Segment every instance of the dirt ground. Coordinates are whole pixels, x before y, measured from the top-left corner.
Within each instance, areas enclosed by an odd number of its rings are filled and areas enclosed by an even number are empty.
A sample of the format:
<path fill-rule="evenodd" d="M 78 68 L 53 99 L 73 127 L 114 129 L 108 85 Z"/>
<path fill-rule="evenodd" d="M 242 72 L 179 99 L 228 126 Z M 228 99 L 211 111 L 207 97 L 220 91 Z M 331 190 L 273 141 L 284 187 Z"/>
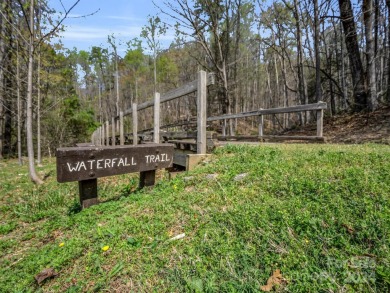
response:
<path fill-rule="evenodd" d="M 323 133 L 328 143 L 365 143 L 370 142 L 377 143 L 390 144 L 390 107 L 385 107 L 374 112 L 368 113 L 343 114 L 331 117 L 325 117 Z M 285 132 L 284 135 L 312 135 L 315 133 L 316 125 L 314 124 L 301 128 Z"/>

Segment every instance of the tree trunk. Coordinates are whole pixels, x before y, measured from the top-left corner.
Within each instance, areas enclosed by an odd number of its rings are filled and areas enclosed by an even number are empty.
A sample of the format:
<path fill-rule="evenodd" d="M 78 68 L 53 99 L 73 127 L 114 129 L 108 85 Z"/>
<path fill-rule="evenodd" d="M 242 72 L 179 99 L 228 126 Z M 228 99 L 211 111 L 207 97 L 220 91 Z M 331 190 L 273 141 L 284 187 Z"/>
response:
<path fill-rule="evenodd" d="M 4 117 L 4 109 L 3 105 L 5 97 L 4 84 L 4 71 L 3 67 L 4 61 L 4 51 L 5 47 L 4 38 L 5 32 L 3 20 L 3 16 L 4 15 L 0 14 L 0 65 L 1 63 L 0 70 L 0 161 L 3 157 L 3 139 Z M 3 1 L 1 1 L 0 3 L 0 7 L 3 11 Z"/>
<path fill-rule="evenodd" d="M 331 116 L 335 115 L 337 111 L 336 107 L 336 103 L 334 91 L 333 86 L 333 81 L 330 79 L 328 79 L 329 83 L 330 99 L 330 114 Z M 329 76 L 332 77 L 332 66 L 333 52 L 332 48 L 329 49 L 325 41 L 324 43 L 325 51 L 326 55 L 326 59 L 327 69 Z M 337 52 L 336 50 L 336 54 L 337 56 Z"/>
<path fill-rule="evenodd" d="M 390 58 L 388 58 L 388 62 L 387 83 L 387 90 L 386 99 L 389 104 L 390 102 Z M 386 0 L 386 3 L 388 11 L 388 20 L 387 24 L 390 25 L 390 0 Z M 388 29 L 388 47 L 390 47 L 390 29 Z"/>
<path fill-rule="evenodd" d="M 267 76 L 267 86 L 269 97 L 268 101 L 272 101 L 273 99 L 273 92 L 271 87 L 271 83 L 270 79 L 271 81 L 270 73 L 268 69 L 268 66 L 270 65 L 266 65 L 265 68 Z M 262 106 L 265 108 L 267 108 L 267 105 L 265 104 Z"/>
<path fill-rule="evenodd" d="M 12 1 L 8 0 L 5 5 L 4 9 L 7 21 L 3 22 L 4 28 L 2 39 L 3 37 L 6 41 L 6 44 L 4 46 L 3 57 L 3 61 L 1 65 L 6 68 L 3 80 L 4 91 L 3 92 L 3 104 L 4 108 L 3 112 L 4 116 L 3 143 L 3 155 L 10 157 L 12 150 L 12 115 L 13 105 L 12 100 L 13 92 L 12 92 L 14 80 L 13 81 L 14 73 L 14 67 L 12 62 L 13 58 L 12 49 L 14 45 L 13 42 L 13 26 L 9 23 L 13 20 L 13 15 L 11 9 Z"/>
<path fill-rule="evenodd" d="M 4 85 L 5 89 L 4 106 L 4 124 L 3 145 L 3 156 L 8 158 L 11 156 L 12 140 L 12 105 L 11 96 L 13 69 L 11 63 L 11 55 L 9 51 L 6 55 L 7 63 L 6 67 L 8 74 L 5 75 L 5 81 Z"/>
<path fill-rule="evenodd" d="M 118 62 L 117 60 L 116 49 L 115 51 L 115 58 L 116 76 L 116 111 L 117 111 L 116 115 L 119 116 L 120 112 L 120 107 L 121 109 L 120 102 L 120 95 L 119 78 Z"/>
<path fill-rule="evenodd" d="M 38 55 L 37 76 L 37 164 L 41 166 L 42 161 L 41 156 L 41 105 L 41 95 L 40 80 L 41 60 L 41 53 L 39 47 L 38 50 Z"/>
<path fill-rule="evenodd" d="M 379 24 L 379 19 L 383 17 L 379 8 L 380 6 L 380 0 L 374 0 L 373 19 L 374 17 L 374 47 L 375 65 L 377 72 L 376 82 L 377 84 L 376 86 L 378 102 L 379 103 L 380 96 L 378 95 L 382 90 L 382 77 L 383 73 L 381 65 L 383 54 L 379 53 L 384 51 L 383 45 L 386 43 L 380 41 L 379 32 L 380 22 Z M 384 39 L 386 39 L 386 33 L 384 33 Z M 381 47 L 380 49 L 380 45 L 382 45 Z M 379 67 L 379 72 L 378 70 Z"/>
<path fill-rule="evenodd" d="M 289 100 L 288 92 L 287 79 L 286 64 L 284 54 L 281 56 L 279 56 L 280 61 L 281 65 L 281 70 L 283 81 L 283 100 L 281 104 L 282 104 L 284 108 L 288 107 L 288 98 Z M 284 113 L 283 116 L 283 124 L 282 122 L 283 128 L 287 128 L 287 113 Z"/>
<path fill-rule="evenodd" d="M 373 8 L 373 4 L 372 0 L 363 0 L 363 6 L 364 26 L 366 42 L 366 58 L 367 66 L 368 88 L 368 107 L 370 111 L 374 110 L 378 107 L 376 77 L 375 54 L 375 46 L 373 34 L 373 27 L 374 19 Z"/>
<path fill-rule="evenodd" d="M 32 101 L 33 97 L 33 71 L 34 49 L 34 2 L 35 1 L 31 0 L 30 7 L 30 29 L 28 59 L 28 65 L 27 88 L 27 98 L 26 96 L 27 103 L 27 107 L 26 111 L 27 117 L 26 116 L 27 130 L 26 128 L 27 136 L 27 148 L 29 167 L 29 171 L 30 179 L 36 184 L 42 184 L 43 182 L 36 173 L 34 161 L 33 135 L 33 126 L 32 128 L 33 120 L 33 105 Z"/>
<path fill-rule="evenodd" d="M 318 0 L 314 0 L 314 36 L 315 58 L 315 63 L 316 81 L 315 90 L 316 102 L 318 102 L 322 100 L 321 78 L 321 67 L 320 52 L 319 45 L 320 41 L 319 30 L 320 27 L 319 22 L 320 22 L 318 8 Z"/>
<path fill-rule="evenodd" d="M 278 107 L 279 106 L 276 101 L 279 95 L 279 76 L 276 57 L 275 52 L 273 55 L 274 60 L 275 72 L 275 77 L 276 85 L 274 93 L 275 95 L 273 100 L 273 104 L 269 105 L 271 106 L 270 108 Z M 275 130 L 276 126 L 276 116 L 272 114 L 272 118 L 273 130 Z"/>
<path fill-rule="evenodd" d="M 342 22 L 344 31 L 346 46 L 350 62 L 352 76 L 354 96 L 354 103 L 353 107 L 354 111 L 359 111 L 363 110 L 367 108 L 367 94 L 365 84 L 365 76 L 361 59 L 360 54 L 356 28 L 351 2 L 350 0 L 339 0 L 339 5 L 341 17 Z"/>
<path fill-rule="evenodd" d="M 23 165 L 22 150 L 21 129 L 22 129 L 21 120 L 22 107 L 21 106 L 21 89 L 20 70 L 20 66 L 19 57 L 20 59 L 19 52 L 19 42 L 17 42 L 17 46 L 16 65 L 16 69 L 17 89 L 17 141 L 18 155 L 18 159 L 19 165 Z"/>
<path fill-rule="evenodd" d="M 306 102 L 306 101 L 304 89 L 304 80 L 303 59 L 302 37 L 301 27 L 301 23 L 298 5 L 298 0 L 294 0 L 294 16 L 296 23 L 296 27 L 297 49 L 297 60 L 298 82 L 298 86 L 299 100 L 301 104 L 307 103 Z"/>
<path fill-rule="evenodd" d="M 343 93 L 342 94 L 342 109 L 345 110 L 346 110 L 348 106 L 347 99 L 348 92 L 346 78 L 346 74 L 344 56 L 344 42 L 340 42 L 340 46 L 341 62 L 341 81 Z M 342 33 L 342 29 L 340 25 L 340 36 Z"/>

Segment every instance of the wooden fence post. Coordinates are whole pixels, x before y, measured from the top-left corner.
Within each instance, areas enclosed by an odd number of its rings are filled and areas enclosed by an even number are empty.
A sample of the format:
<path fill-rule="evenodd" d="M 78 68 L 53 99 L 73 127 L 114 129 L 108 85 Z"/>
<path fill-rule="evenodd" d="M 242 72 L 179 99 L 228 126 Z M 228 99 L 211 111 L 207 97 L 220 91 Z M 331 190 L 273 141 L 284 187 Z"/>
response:
<path fill-rule="evenodd" d="M 109 121 L 106 121 L 106 144 L 104 145 L 109 146 L 110 135 L 109 126 Z"/>
<path fill-rule="evenodd" d="M 137 145 L 138 143 L 138 116 L 137 107 L 137 103 L 133 103 L 132 106 L 133 125 L 133 145 Z"/>
<path fill-rule="evenodd" d="M 96 131 L 95 129 L 93 143 L 94 145 L 98 145 L 99 143 L 100 138 L 99 133 L 99 127 Z"/>
<path fill-rule="evenodd" d="M 140 172 L 140 176 L 139 187 L 141 189 L 147 186 L 151 186 L 155 185 L 156 170 L 151 170 L 150 171 L 146 171 Z"/>
<path fill-rule="evenodd" d="M 319 137 L 323 137 L 323 109 L 319 110 L 317 110 L 317 136 Z"/>
<path fill-rule="evenodd" d="M 154 143 L 159 143 L 160 141 L 160 93 L 156 92 L 155 94 L 154 101 L 154 135 L 153 133 L 154 138 L 153 139 Z"/>
<path fill-rule="evenodd" d="M 100 145 L 104 145 L 104 136 L 105 134 L 104 129 L 104 125 L 103 123 L 101 127 L 100 125 Z"/>
<path fill-rule="evenodd" d="M 197 90 L 197 154 L 206 154 L 207 147 L 206 142 L 207 138 L 206 134 L 207 104 L 207 73 L 204 71 L 198 71 Z"/>
<path fill-rule="evenodd" d="M 96 179 L 91 179 L 87 180 L 79 181 L 79 186 L 80 204 L 82 207 L 82 209 L 87 208 L 93 205 L 98 204 L 97 193 L 97 179 L 95 178 Z"/>
<path fill-rule="evenodd" d="M 94 144 L 95 144 L 96 130 L 92 133 L 91 138 L 91 143 Z"/>
<path fill-rule="evenodd" d="M 124 145 L 124 120 L 123 111 L 120 111 L 119 125 L 120 135 L 120 145 Z"/>
<path fill-rule="evenodd" d="M 91 141 L 93 145 L 97 145 L 98 130 L 97 128 L 93 133 Z"/>
<path fill-rule="evenodd" d="M 225 137 L 226 135 L 227 120 L 225 119 L 223 120 L 222 131 L 222 136 Z"/>
<path fill-rule="evenodd" d="M 116 118 L 112 117 L 112 126 L 111 124 L 112 128 L 111 126 L 112 130 L 112 146 L 115 146 L 116 142 L 116 124 L 115 119 Z"/>
<path fill-rule="evenodd" d="M 93 137 L 92 144 L 97 145 L 98 137 L 98 129 L 96 129 L 93 133 Z"/>
<path fill-rule="evenodd" d="M 264 121 L 264 117 L 263 115 L 259 115 L 259 136 L 262 140 L 263 135 Z M 262 110 L 261 108 L 260 110 Z"/>

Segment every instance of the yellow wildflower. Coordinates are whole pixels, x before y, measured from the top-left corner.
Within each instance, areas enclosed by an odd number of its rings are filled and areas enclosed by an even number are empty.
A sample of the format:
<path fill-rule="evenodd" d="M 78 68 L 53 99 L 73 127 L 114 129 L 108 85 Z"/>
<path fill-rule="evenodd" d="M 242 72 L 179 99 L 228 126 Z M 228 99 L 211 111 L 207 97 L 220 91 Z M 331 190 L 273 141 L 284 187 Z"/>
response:
<path fill-rule="evenodd" d="M 63 247 L 65 244 L 66 243 L 62 242 L 59 244 L 59 247 Z"/>
<path fill-rule="evenodd" d="M 110 247 L 107 245 L 105 246 L 103 246 L 102 249 L 103 251 L 107 251 Z"/>

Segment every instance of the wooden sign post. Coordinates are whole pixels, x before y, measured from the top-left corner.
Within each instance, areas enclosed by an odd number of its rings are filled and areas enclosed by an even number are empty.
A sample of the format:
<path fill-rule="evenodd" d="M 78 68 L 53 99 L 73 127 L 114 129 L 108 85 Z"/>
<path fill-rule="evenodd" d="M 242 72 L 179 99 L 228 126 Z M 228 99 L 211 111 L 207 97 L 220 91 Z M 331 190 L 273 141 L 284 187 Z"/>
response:
<path fill-rule="evenodd" d="M 101 147 L 88 146 L 82 147 L 59 148 L 56 153 L 57 161 L 57 181 L 61 183 L 66 182 L 79 181 L 80 204 L 85 208 L 98 203 L 97 198 L 97 178 L 128 173 L 140 172 L 140 188 L 154 185 L 155 179 L 155 171 L 159 169 L 172 167 L 173 161 L 173 152 L 174 146 L 170 144 L 152 144 L 148 145 Z"/>

